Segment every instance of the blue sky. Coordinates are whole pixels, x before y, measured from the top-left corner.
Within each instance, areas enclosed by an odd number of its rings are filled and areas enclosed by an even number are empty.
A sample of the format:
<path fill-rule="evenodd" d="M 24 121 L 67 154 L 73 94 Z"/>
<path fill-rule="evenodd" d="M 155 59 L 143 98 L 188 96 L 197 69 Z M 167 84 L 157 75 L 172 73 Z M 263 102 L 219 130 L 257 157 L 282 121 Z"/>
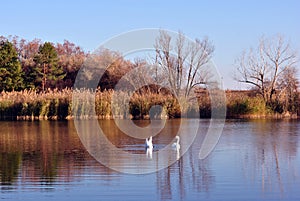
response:
<path fill-rule="evenodd" d="M 77 44 L 87 51 L 93 51 L 104 41 L 114 36 L 134 29 L 149 28 L 161 28 L 176 31 L 180 30 L 187 36 L 191 38 L 200 38 L 207 36 L 215 46 L 214 61 L 224 81 L 224 88 L 239 88 L 245 87 L 231 79 L 234 71 L 234 61 L 243 50 L 256 45 L 261 36 L 272 36 L 279 33 L 291 41 L 293 47 L 300 52 L 300 1 L 229 1 L 218 1 L 214 0 L 208 1 L 160 1 L 156 0 L 148 1 L 102 1 L 69 1 L 53 0 L 48 2 L 28 0 L 24 1 L 11 0 L 1 2 L 0 22 L 0 36 L 16 35 L 29 40 L 38 38 L 44 41 L 61 42 L 66 39 Z"/>

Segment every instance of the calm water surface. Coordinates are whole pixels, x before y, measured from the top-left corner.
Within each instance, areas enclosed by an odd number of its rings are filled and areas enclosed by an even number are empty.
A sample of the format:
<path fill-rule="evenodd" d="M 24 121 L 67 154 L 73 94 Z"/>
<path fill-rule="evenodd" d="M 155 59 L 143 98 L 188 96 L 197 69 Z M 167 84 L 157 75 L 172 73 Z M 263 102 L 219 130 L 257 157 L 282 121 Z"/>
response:
<path fill-rule="evenodd" d="M 0 134 L 0 196 L 1 200 L 99 200 L 145 201 L 162 200 L 264 200 L 300 200 L 300 122 L 284 120 L 255 120 L 251 121 L 227 120 L 220 141 L 212 153 L 204 160 L 197 159 L 202 138 L 209 124 L 209 120 L 200 120 L 201 132 L 190 149 L 185 154 L 171 166 L 154 173 L 143 175 L 135 175 L 119 173 L 104 166 L 99 163 L 89 155 L 81 143 L 72 121 L 64 122 L 41 121 L 35 122 L 0 122 L 1 127 Z M 143 146 L 144 141 L 133 139 L 121 133 L 115 126 L 112 120 L 99 121 L 101 126 L 108 134 L 108 139 L 116 146 L 129 152 L 144 153 L 148 157 Z M 180 120 L 169 120 L 164 130 L 152 140 L 158 145 L 157 149 L 170 142 L 176 134 Z M 136 122 L 141 125 L 146 122 Z M 186 128 L 187 135 L 190 128 Z"/>

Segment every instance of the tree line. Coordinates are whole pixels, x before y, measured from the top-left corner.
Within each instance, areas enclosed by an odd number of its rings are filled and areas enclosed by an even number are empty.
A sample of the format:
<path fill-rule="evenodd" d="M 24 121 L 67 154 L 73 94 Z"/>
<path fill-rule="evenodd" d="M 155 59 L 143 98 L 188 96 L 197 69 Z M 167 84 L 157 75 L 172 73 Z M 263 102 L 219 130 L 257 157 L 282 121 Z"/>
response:
<path fill-rule="evenodd" d="M 158 86 L 146 86 L 153 93 L 167 93 L 188 98 L 195 89 L 206 89 L 210 84 L 211 72 L 206 67 L 213 56 L 215 48 L 211 41 L 207 38 L 195 40 L 191 42 L 186 40 L 184 34 L 179 31 L 177 38 L 173 38 L 167 32 L 161 31 L 154 45 L 155 51 L 155 57 L 150 60 L 143 58 L 138 58 L 133 61 L 127 60 L 120 54 L 106 49 L 101 49 L 91 62 L 107 67 L 101 77 L 98 86 L 102 90 L 113 89 L 122 77 L 133 69 L 155 64 L 158 68 L 144 71 L 137 71 L 135 75 L 128 77 L 126 85 L 134 85 L 137 77 L 142 78 L 145 83 L 151 78 L 171 87 L 168 92 Z M 61 44 L 56 44 L 35 39 L 31 41 L 27 41 L 18 37 L 6 37 L 0 36 L 0 91 L 21 91 L 25 89 L 31 89 L 39 93 L 52 89 L 72 88 L 79 70 L 91 54 L 73 43 L 66 40 Z M 235 62 L 236 70 L 233 79 L 251 86 L 250 90 L 254 93 L 256 98 L 261 99 L 267 109 L 279 113 L 287 112 L 296 113 L 298 109 L 299 103 L 297 69 L 298 55 L 289 42 L 282 37 L 283 36 L 278 35 L 271 38 L 261 38 L 257 46 L 242 52 Z M 84 79 L 91 79 L 98 76 L 98 73 L 86 71 Z M 239 102 L 233 107 L 241 108 L 245 107 L 245 102 Z"/>
<path fill-rule="evenodd" d="M 51 89 L 56 88 L 60 89 L 68 87 L 71 87 L 78 71 L 84 61 L 87 54 L 78 46 L 66 40 L 61 44 L 59 43 L 55 44 L 48 42 L 42 43 L 41 40 L 35 39 L 31 41 L 27 41 L 24 39 L 19 39 L 18 37 L 6 38 L 2 36 L 0 39 L 0 91 L 19 91 L 25 89 L 32 89 L 40 91 L 44 91 L 49 88 Z"/>
<path fill-rule="evenodd" d="M 89 52 L 85 52 L 82 48 L 67 40 L 62 43 L 55 44 L 50 42 L 43 42 L 39 39 L 35 39 L 31 41 L 27 41 L 16 36 L 12 37 L 8 37 L 0 36 L 0 91 L 20 91 L 26 89 L 30 89 L 39 92 L 56 89 L 61 90 L 65 88 L 72 88 L 73 86 L 78 72 L 90 54 Z M 136 63 L 124 59 L 123 56 L 116 52 L 111 51 L 107 49 L 103 49 L 95 58 L 98 60 L 96 62 L 107 66 L 107 68 L 99 82 L 99 87 L 103 90 L 113 89 L 119 79 L 131 69 L 135 67 Z M 86 75 L 88 80 L 90 76 L 97 76 L 93 71 L 90 75 Z"/>

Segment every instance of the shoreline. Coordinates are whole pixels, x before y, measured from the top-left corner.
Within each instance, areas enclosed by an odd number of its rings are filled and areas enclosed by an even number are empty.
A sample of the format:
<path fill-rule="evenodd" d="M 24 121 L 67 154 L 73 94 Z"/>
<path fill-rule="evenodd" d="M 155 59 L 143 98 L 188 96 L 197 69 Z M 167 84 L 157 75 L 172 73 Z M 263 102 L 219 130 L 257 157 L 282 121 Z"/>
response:
<path fill-rule="evenodd" d="M 45 116 L 30 116 L 26 115 L 28 116 L 2 116 L 0 117 L 0 121 L 70 121 L 75 119 L 75 117 L 73 116 L 68 116 L 65 118 L 59 118 L 59 116 L 53 116 L 49 117 Z M 296 114 L 266 114 L 268 115 L 260 114 L 249 114 L 247 115 L 234 115 L 228 116 L 224 119 L 246 119 L 244 120 L 251 119 L 256 120 L 263 119 L 299 119 L 300 117 Z M 138 120 L 150 120 L 150 117 L 148 116 L 141 118 L 134 117 L 126 118 L 122 117 L 124 116 L 118 116 L 114 117 L 109 115 L 101 116 L 89 116 L 85 115 L 87 116 L 80 116 L 76 117 L 76 119 L 81 120 L 89 120 L 91 119 L 96 120 L 94 119 L 101 120 L 123 119 Z M 175 118 L 168 118 L 167 116 L 160 118 L 154 118 L 158 120 L 167 119 L 181 119 L 181 117 Z M 200 117 L 200 119 L 212 119 L 209 117 Z M 185 118 L 184 116 L 182 119 Z M 194 118 L 189 118 L 192 119 Z"/>

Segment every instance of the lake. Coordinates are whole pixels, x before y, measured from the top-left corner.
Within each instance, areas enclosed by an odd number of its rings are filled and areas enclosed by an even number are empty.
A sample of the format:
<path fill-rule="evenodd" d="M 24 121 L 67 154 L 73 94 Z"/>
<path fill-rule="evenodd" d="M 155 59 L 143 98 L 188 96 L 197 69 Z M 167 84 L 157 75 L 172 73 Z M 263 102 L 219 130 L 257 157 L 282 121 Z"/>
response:
<path fill-rule="evenodd" d="M 204 159 L 199 159 L 199 149 L 209 126 L 209 120 L 200 120 L 198 123 L 200 127 L 199 132 L 190 147 L 185 144 L 190 135 L 198 121 L 192 120 L 177 120 L 167 120 L 166 124 L 159 134 L 153 137 L 154 149 L 150 154 L 144 149 L 144 139 L 136 139 L 125 134 L 119 130 L 113 120 L 100 120 L 99 125 L 104 130 L 108 140 L 117 148 L 124 151 L 123 154 L 111 156 L 109 151 L 100 146 L 102 164 L 89 154 L 79 137 L 73 121 L 36 121 L 32 122 L 14 121 L 2 121 L 0 133 L 0 196 L 1 200 L 73 200 L 109 200 L 136 201 L 175 200 L 231 200 L 300 200 L 300 122 L 296 120 L 227 120 L 224 127 L 223 132 L 214 150 Z M 181 149 L 185 151 L 178 157 L 177 151 L 166 146 L 172 142 L 179 131 L 178 124 L 183 124 L 180 136 L 182 136 Z M 154 164 L 162 164 L 168 160 L 168 167 L 158 167 L 156 171 L 143 174 L 147 167 Z M 134 123 L 142 128 L 147 126 L 149 122 L 145 121 L 137 121 Z M 168 158 L 159 158 L 161 149 L 167 154 Z M 137 161 L 131 161 L 130 156 L 141 156 Z M 128 174 L 129 170 L 139 174 Z M 92 133 L 94 129 L 85 129 Z"/>

